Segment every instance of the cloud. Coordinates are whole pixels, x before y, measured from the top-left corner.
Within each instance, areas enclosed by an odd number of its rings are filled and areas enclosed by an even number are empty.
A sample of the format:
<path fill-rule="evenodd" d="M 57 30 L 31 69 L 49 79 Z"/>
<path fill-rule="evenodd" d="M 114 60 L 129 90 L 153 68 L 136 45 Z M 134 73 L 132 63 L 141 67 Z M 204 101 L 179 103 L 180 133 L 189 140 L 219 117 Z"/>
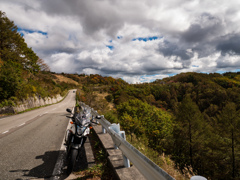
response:
<path fill-rule="evenodd" d="M 29 46 L 50 66 L 51 70 L 56 72 L 79 73 L 97 73 L 106 76 L 120 77 L 131 83 L 151 81 L 155 78 L 159 78 L 166 77 L 170 74 L 175 74 L 190 71 L 201 72 L 234 71 L 239 68 L 240 44 L 240 27 L 238 26 L 240 18 L 240 13 L 238 9 L 240 2 L 236 0 L 231 0 L 231 3 L 226 0 L 215 1 L 183 0 L 135 0 L 131 1 L 127 0 L 94 0 L 80 1 L 74 0 L 70 1 L 66 0 L 0 0 L 0 10 L 5 12 L 8 17 L 15 22 Z"/>
<path fill-rule="evenodd" d="M 200 43 L 204 41 L 209 41 L 209 39 L 213 38 L 220 34 L 223 29 L 224 29 L 223 24 L 223 23 L 219 17 L 216 17 L 208 13 L 203 13 L 197 18 L 196 18 L 195 22 L 192 24 L 190 26 L 186 31 L 182 33 L 182 39 L 187 42 L 194 43 Z"/>
<path fill-rule="evenodd" d="M 159 44 L 159 50 L 165 57 L 170 56 L 176 56 L 177 59 L 178 57 L 182 60 L 188 60 L 193 57 L 193 52 L 185 47 L 180 46 L 180 48 L 178 44 L 171 42 L 170 42 L 166 40 L 166 41 L 162 42 L 164 43 Z"/>
<path fill-rule="evenodd" d="M 152 82 L 157 79 L 162 79 L 170 76 L 168 75 L 150 75 L 152 76 L 146 75 L 142 75 L 144 76 L 131 76 L 133 77 L 126 76 L 122 77 L 124 80 L 128 82 L 133 84 L 140 83 L 145 83 Z"/>
<path fill-rule="evenodd" d="M 230 34 L 224 37 L 222 37 L 222 38 L 216 48 L 217 48 L 217 50 L 221 51 L 221 52 L 223 56 L 227 54 L 234 55 L 240 55 L 240 34 Z"/>

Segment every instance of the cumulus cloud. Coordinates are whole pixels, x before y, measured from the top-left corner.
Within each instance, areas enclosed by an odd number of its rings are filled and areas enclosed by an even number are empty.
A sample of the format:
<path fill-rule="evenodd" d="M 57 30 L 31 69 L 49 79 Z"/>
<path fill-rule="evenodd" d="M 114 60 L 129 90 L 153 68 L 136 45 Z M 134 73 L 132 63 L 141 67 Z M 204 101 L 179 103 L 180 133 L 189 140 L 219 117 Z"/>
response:
<path fill-rule="evenodd" d="M 127 0 L 94 0 L 80 1 L 74 0 L 70 1 L 66 0 L 0 0 L 0 10 L 4 12 L 20 28 L 19 31 L 23 36 L 30 47 L 50 66 L 51 70 L 56 72 L 98 74 L 106 76 L 120 77 L 127 81 L 132 83 L 141 82 L 149 82 L 155 79 L 169 76 L 169 74 L 175 74 L 189 71 L 202 72 L 233 71 L 240 68 L 240 43 L 240 27 L 238 26 L 240 19 L 240 13 L 238 9 L 240 2 L 236 0 L 229 1 L 225 0 L 214 1 L 184 0 L 135 0 L 131 1 Z"/>

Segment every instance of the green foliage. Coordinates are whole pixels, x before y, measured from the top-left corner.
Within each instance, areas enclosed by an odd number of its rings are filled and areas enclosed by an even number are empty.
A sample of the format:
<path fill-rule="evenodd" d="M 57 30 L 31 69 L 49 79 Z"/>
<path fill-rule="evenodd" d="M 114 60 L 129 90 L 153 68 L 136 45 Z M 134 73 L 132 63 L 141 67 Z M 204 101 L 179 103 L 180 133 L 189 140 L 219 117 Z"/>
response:
<path fill-rule="evenodd" d="M 221 112 L 218 114 L 216 118 L 217 118 L 218 128 L 216 132 L 216 136 L 218 136 L 217 140 L 220 152 L 223 156 L 221 161 L 217 162 L 222 166 L 219 167 L 224 167 L 224 169 L 221 169 L 222 173 L 221 178 L 225 177 L 226 178 L 230 177 L 233 179 L 239 179 L 240 175 L 239 173 L 240 153 L 239 155 L 240 149 L 240 130 L 239 132 L 240 126 L 240 110 L 236 111 L 236 106 L 233 102 L 228 102 Z"/>
<path fill-rule="evenodd" d="M 225 77 L 222 77 L 214 78 L 214 81 L 221 86 L 225 88 L 239 87 L 240 86 L 240 82 L 236 80 L 232 79 L 231 80 L 231 75 L 229 79 L 226 75 Z"/>
<path fill-rule="evenodd" d="M 18 32 L 17 34 L 17 28 L 12 21 L 7 18 L 4 13 L 0 11 L 0 58 L 2 63 L 1 67 L 0 76 L 0 89 L 1 87 L 0 96 L 0 101 L 11 97 L 16 96 L 16 92 L 22 90 L 22 84 L 24 80 L 24 74 L 28 74 L 38 72 L 39 68 L 36 62 L 38 58 L 34 52 L 28 47 L 24 40 Z"/>
<path fill-rule="evenodd" d="M 111 86 L 110 91 L 113 96 L 113 101 L 117 107 L 118 119 L 111 112 L 106 116 L 113 122 L 120 122 L 121 126 L 130 136 L 131 142 L 134 136 L 144 142 L 150 147 L 160 153 L 164 152 L 170 155 L 178 167 L 183 171 L 187 169 L 193 169 L 193 172 L 204 176 L 210 179 L 238 179 L 240 170 L 240 158 L 239 135 L 240 129 L 238 120 L 240 107 L 240 90 L 239 86 L 240 80 L 240 73 L 226 73 L 222 75 L 215 73 L 211 74 L 191 73 L 181 73 L 181 74 L 146 84 L 118 86 Z M 234 115 L 235 119 L 229 115 Z"/>
<path fill-rule="evenodd" d="M 109 122 L 114 123 L 118 123 L 118 118 L 117 111 L 116 113 L 113 109 L 112 111 L 108 111 L 104 113 L 104 116 Z"/>
<path fill-rule="evenodd" d="M 172 119 L 171 115 L 167 112 L 150 105 L 137 99 L 133 99 L 121 104 L 117 106 L 117 109 L 121 126 L 128 134 L 135 134 L 138 136 L 146 135 L 149 141 L 149 146 L 160 151 L 164 151 L 164 145 L 167 139 L 171 136 L 173 128 Z"/>
<path fill-rule="evenodd" d="M 186 96 L 178 107 L 178 112 L 176 115 L 176 120 L 174 130 L 174 141 L 175 139 L 174 146 L 175 144 L 174 153 L 174 158 L 179 167 L 182 169 L 187 165 L 187 166 L 196 167 L 199 162 L 198 155 L 197 157 L 196 153 L 202 150 L 204 137 L 202 136 L 203 134 L 203 130 L 204 124 L 203 117 L 196 103 L 194 103 L 189 95 L 186 95 Z"/>

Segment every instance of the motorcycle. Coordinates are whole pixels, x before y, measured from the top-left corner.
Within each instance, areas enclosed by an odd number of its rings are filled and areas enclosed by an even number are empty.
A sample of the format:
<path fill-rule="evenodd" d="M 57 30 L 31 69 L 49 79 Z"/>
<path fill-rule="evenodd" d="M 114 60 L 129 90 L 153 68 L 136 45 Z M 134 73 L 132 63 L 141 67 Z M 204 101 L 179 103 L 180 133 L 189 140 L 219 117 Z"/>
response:
<path fill-rule="evenodd" d="M 91 124 L 92 123 L 98 124 L 91 119 L 91 110 L 86 108 L 85 108 L 79 113 L 72 113 L 71 109 L 66 109 L 67 112 L 71 113 L 72 116 L 66 116 L 72 120 L 70 123 L 72 124 L 71 128 L 66 131 L 65 140 L 66 149 L 67 153 L 67 174 L 69 175 L 72 171 L 74 167 L 76 161 L 79 157 L 81 150 L 87 138 L 87 136 L 90 132 Z M 97 119 L 99 119 L 99 116 L 96 116 Z"/>

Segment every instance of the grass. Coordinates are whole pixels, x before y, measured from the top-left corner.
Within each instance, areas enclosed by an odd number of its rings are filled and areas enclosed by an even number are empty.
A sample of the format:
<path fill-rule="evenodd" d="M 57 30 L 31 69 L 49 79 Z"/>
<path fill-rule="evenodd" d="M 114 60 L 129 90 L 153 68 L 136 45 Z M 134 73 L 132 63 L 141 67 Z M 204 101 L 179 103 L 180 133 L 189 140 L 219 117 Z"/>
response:
<path fill-rule="evenodd" d="M 127 135 L 126 139 L 131 144 L 137 149 L 150 159 L 162 169 L 168 173 L 170 175 L 177 180 L 186 180 L 191 178 L 189 177 L 193 176 L 187 170 L 184 174 L 184 175 L 176 168 L 175 167 L 175 163 L 171 160 L 170 156 L 168 156 L 164 154 L 159 154 L 158 152 L 147 146 L 146 146 L 144 142 L 146 142 L 145 140 L 141 140 L 141 138 L 137 138 L 135 135 L 131 140 L 130 134 L 129 136 Z"/>
<path fill-rule="evenodd" d="M 77 179 L 79 180 L 111 180 L 115 179 L 113 178 L 114 176 L 112 171 L 111 168 L 108 167 L 107 154 L 100 141 L 97 135 L 94 130 L 91 130 L 90 135 L 89 133 L 89 138 L 92 148 L 96 164 L 92 167 L 84 170 L 82 170 L 76 173 L 76 175 L 78 175 L 82 176 Z"/>

